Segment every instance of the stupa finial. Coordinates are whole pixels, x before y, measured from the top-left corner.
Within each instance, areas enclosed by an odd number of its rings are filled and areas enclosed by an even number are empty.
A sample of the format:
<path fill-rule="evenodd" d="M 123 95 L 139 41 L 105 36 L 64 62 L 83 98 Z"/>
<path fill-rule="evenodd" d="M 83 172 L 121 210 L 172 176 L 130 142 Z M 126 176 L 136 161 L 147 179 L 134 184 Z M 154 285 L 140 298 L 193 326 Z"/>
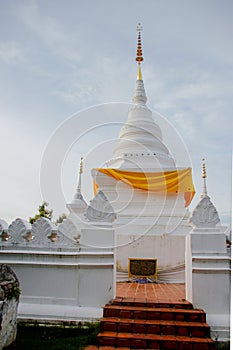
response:
<path fill-rule="evenodd" d="M 78 183 L 72 202 L 69 204 L 67 204 L 67 207 L 72 214 L 72 212 L 77 213 L 82 213 L 87 206 L 87 205 L 82 195 L 81 190 L 81 179 L 83 171 L 83 157 L 81 157 L 80 162 L 79 172 L 78 177 Z"/>
<path fill-rule="evenodd" d="M 81 175 L 83 172 L 83 157 L 81 157 L 80 161 L 79 174 L 78 183 L 77 192 L 81 193 Z"/>
<path fill-rule="evenodd" d="M 137 53 L 136 60 L 138 64 L 138 71 L 137 80 L 142 80 L 141 65 L 142 60 L 143 61 L 142 47 L 141 40 L 141 32 L 143 28 L 142 29 L 141 23 L 138 23 L 137 27 L 138 35 L 137 49 Z"/>
<path fill-rule="evenodd" d="M 202 170 L 203 186 L 203 190 L 201 198 L 202 197 L 208 196 L 207 195 L 207 191 L 206 180 L 207 176 L 206 169 L 205 158 L 202 158 Z"/>
<path fill-rule="evenodd" d="M 147 98 L 145 92 L 144 85 L 142 77 L 141 68 L 141 63 L 143 60 L 142 48 L 141 39 L 141 35 L 142 27 L 140 23 L 139 23 L 137 27 L 138 35 L 137 52 L 136 61 L 138 64 L 138 71 L 136 83 L 136 87 L 134 95 L 133 102 L 136 104 L 145 105 L 147 100 Z"/>
<path fill-rule="evenodd" d="M 82 174 L 83 172 L 83 157 L 81 157 L 80 161 L 80 165 L 79 174 Z"/>
<path fill-rule="evenodd" d="M 202 158 L 202 178 L 205 179 L 207 178 L 206 170 L 205 159 L 206 158 Z"/>

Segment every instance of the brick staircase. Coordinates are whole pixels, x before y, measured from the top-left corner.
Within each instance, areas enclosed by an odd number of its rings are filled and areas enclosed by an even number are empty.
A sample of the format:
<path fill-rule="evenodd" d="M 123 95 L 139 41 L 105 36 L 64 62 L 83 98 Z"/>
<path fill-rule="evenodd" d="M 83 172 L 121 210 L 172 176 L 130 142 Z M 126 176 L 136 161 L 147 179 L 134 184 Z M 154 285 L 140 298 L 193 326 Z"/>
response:
<path fill-rule="evenodd" d="M 173 303 L 141 302 L 126 300 L 122 298 L 116 298 L 113 303 L 105 306 L 101 323 L 100 333 L 98 335 L 98 341 L 101 349 L 107 348 L 150 349 L 175 350 L 211 350 L 215 349 L 215 343 L 210 337 L 210 328 L 206 322 L 206 313 L 202 310 L 198 310 L 193 308 L 192 304 L 186 301 Z"/>

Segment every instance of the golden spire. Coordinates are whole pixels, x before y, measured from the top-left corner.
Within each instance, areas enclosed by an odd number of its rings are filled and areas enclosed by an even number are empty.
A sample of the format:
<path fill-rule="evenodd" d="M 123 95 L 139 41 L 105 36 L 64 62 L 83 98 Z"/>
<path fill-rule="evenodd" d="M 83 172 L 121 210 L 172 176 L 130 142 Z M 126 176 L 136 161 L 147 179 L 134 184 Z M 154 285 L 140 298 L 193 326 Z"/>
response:
<path fill-rule="evenodd" d="M 203 192 L 201 196 L 202 199 L 203 197 L 207 196 L 207 189 L 206 180 L 207 176 L 206 169 L 205 158 L 202 158 L 202 170 L 203 186 Z"/>
<path fill-rule="evenodd" d="M 78 180 L 77 193 L 81 193 L 81 175 L 83 172 L 83 157 L 81 157 L 80 162 L 79 175 Z"/>
<path fill-rule="evenodd" d="M 141 35 L 142 27 L 140 23 L 139 22 L 137 28 L 138 34 L 137 51 L 136 61 L 138 62 L 138 71 L 137 80 L 142 80 L 141 65 L 142 60 L 143 61 L 142 47 L 141 40 Z"/>
<path fill-rule="evenodd" d="M 82 174 L 83 172 L 83 157 L 81 157 L 80 164 L 79 174 Z"/>
<path fill-rule="evenodd" d="M 207 178 L 206 170 L 205 159 L 204 157 L 202 160 L 202 178 L 205 179 Z"/>

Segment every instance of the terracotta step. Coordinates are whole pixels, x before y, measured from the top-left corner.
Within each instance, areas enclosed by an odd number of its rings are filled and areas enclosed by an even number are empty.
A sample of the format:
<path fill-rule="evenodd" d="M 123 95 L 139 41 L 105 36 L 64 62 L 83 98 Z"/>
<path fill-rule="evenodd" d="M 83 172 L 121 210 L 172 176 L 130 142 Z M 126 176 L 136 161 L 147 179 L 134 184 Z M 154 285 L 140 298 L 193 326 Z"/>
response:
<path fill-rule="evenodd" d="M 108 346 L 102 346 L 98 347 L 100 346 L 88 345 L 90 346 L 87 346 L 83 349 L 86 350 L 116 350 L 114 349 L 121 350 L 132 350 L 128 347 L 117 347 L 117 349 L 114 345 L 114 347 Z"/>
<path fill-rule="evenodd" d="M 109 332 L 105 332 L 100 334 L 99 332 L 98 339 L 100 346 L 125 347 L 132 349 L 152 349 L 175 350 L 211 350 L 215 349 L 215 345 L 213 340 L 209 338 L 188 337 L 182 336 L 163 335 L 145 334 L 140 334 Z"/>
<path fill-rule="evenodd" d="M 116 332 L 137 333 L 167 335 L 187 336 L 200 337 L 210 337 L 210 328 L 208 324 L 200 322 L 189 322 L 177 321 L 155 320 L 149 320 L 137 319 L 139 320 L 112 318 L 108 317 L 102 319 L 100 327 L 101 332 L 107 332 L 111 331 Z"/>
<path fill-rule="evenodd" d="M 193 304 L 185 300 L 178 302 L 168 302 L 170 303 L 162 302 L 156 302 L 152 300 L 148 299 L 145 301 L 140 301 L 139 303 L 138 299 L 134 298 L 130 299 L 128 298 L 124 298 L 118 297 L 113 300 L 112 305 L 125 306 L 135 306 L 140 307 L 159 308 L 167 308 L 186 309 L 193 309 Z"/>
<path fill-rule="evenodd" d="M 156 320 L 171 320 L 193 322 L 206 322 L 206 315 L 203 310 L 193 309 L 184 309 L 168 308 L 170 307 L 164 308 L 154 308 L 135 306 L 133 306 L 105 305 L 103 312 L 103 316 L 108 317 L 133 319 Z"/>
<path fill-rule="evenodd" d="M 105 305 L 103 313 L 103 318 L 101 321 L 101 330 L 98 336 L 98 340 L 101 348 L 107 346 L 113 349 L 126 347 L 130 349 L 151 349 L 174 350 L 211 350 L 215 349 L 215 343 L 210 337 L 210 328 L 206 323 L 206 313 L 202 310 L 194 309 L 191 303 L 183 301 L 165 303 L 152 301 L 148 299 L 139 301 L 134 299 L 116 298 L 111 305 Z"/>

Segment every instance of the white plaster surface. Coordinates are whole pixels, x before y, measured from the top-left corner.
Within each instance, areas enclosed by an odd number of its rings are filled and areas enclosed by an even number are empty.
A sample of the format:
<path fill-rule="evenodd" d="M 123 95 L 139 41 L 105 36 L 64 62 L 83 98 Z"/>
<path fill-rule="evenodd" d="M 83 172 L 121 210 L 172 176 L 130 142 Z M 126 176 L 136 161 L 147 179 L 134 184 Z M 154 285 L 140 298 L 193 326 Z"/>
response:
<path fill-rule="evenodd" d="M 14 270 L 20 281 L 21 294 L 18 318 L 26 320 L 46 320 L 50 322 L 62 320 L 80 321 L 97 320 L 102 314 L 102 307 L 115 297 L 115 260 L 114 251 L 115 239 L 114 230 L 109 223 L 86 223 L 86 229 L 80 229 L 80 244 L 72 236 L 76 233 L 70 221 L 66 227 L 63 223 L 61 229 L 43 218 L 40 222 L 32 225 L 33 240 L 25 242 L 21 221 L 19 225 L 14 224 L 11 240 L 0 242 L 0 257 L 1 261 L 10 265 Z M 56 233 L 60 239 L 50 240 L 51 233 Z M 69 237 L 64 234 L 70 227 L 71 231 Z"/>
<path fill-rule="evenodd" d="M 98 321 L 102 316 L 103 312 L 103 308 L 93 307 L 77 307 L 71 306 L 65 305 L 67 306 L 55 304 L 53 305 L 49 304 L 39 304 L 23 303 L 19 303 L 19 313 L 18 320 L 21 321 L 32 320 L 36 320 L 39 322 L 49 322 L 53 323 L 55 321 L 62 321 L 87 322 Z"/>
<path fill-rule="evenodd" d="M 224 233 L 216 232 L 217 228 L 212 228 L 213 231 L 204 229 L 194 229 L 186 239 L 186 299 L 193 303 L 194 307 L 204 309 L 207 315 L 207 321 L 211 327 L 212 337 L 222 341 L 229 341 L 230 335 L 230 300 L 231 296 L 230 289 L 230 274 L 231 276 L 230 259 L 226 247 L 226 237 Z"/>
<path fill-rule="evenodd" d="M 191 228 L 188 222 L 189 218 L 189 213 L 185 206 L 183 194 L 173 194 L 157 193 L 159 194 L 134 189 L 128 185 L 93 170 L 92 173 L 100 188 L 105 194 L 115 211 L 117 218 L 113 224 L 116 234 L 116 251 L 117 267 L 118 271 L 127 271 L 128 265 L 128 258 L 139 257 L 157 258 L 159 268 L 164 269 L 168 269 L 184 263 L 185 259 L 185 235 L 189 233 Z M 167 275 L 166 282 L 170 283 L 179 282 L 184 282 L 184 268 L 183 273 L 178 275 L 172 274 Z"/>

